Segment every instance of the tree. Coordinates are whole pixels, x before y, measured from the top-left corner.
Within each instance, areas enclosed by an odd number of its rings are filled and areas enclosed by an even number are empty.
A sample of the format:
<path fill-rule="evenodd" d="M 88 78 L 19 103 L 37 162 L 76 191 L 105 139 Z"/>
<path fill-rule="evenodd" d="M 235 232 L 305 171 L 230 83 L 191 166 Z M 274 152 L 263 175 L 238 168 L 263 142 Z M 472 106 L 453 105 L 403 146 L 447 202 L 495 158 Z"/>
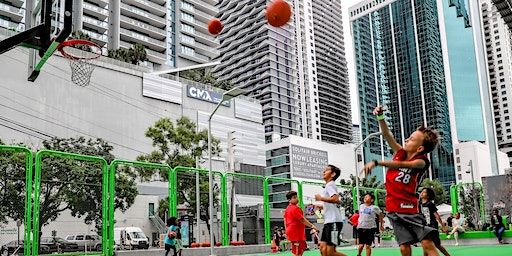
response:
<path fill-rule="evenodd" d="M 469 184 L 465 184 L 460 187 L 459 191 L 457 191 L 459 195 L 459 211 L 470 221 L 474 224 L 478 226 L 481 224 L 479 218 L 480 213 L 479 212 L 479 205 L 481 195 L 480 193 L 480 189 L 476 187 L 474 188 Z"/>
<path fill-rule="evenodd" d="M 132 64 L 137 65 L 141 62 L 147 61 L 148 60 L 147 55 L 147 53 L 144 45 L 137 43 L 135 44 L 132 45 L 132 46 L 128 51 L 129 62 Z"/>
<path fill-rule="evenodd" d="M 196 124 L 186 117 L 182 117 L 174 122 L 167 118 L 162 118 L 146 131 L 145 135 L 153 141 L 153 146 L 157 148 L 149 154 L 139 156 L 137 160 L 158 163 L 165 163 L 172 167 L 181 166 L 195 166 L 197 158 L 201 157 L 207 149 L 208 130 L 204 129 L 200 131 L 196 131 Z M 195 180 L 191 179 L 178 179 L 178 204 L 186 204 L 189 208 L 189 213 L 195 215 L 196 213 L 195 205 L 197 196 L 195 192 Z M 146 169 L 141 171 L 143 180 L 151 180 L 158 179 L 162 181 L 168 181 L 168 176 L 166 170 L 156 170 Z M 209 214 L 208 193 L 200 193 L 200 210 L 201 220 L 208 222 Z M 208 180 L 204 175 L 200 175 L 200 191 L 208 191 Z M 220 151 L 219 144 L 219 140 L 213 138 L 212 143 L 212 154 L 217 155 Z M 158 210 L 159 216 L 164 217 L 168 207 L 168 203 L 160 204 Z M 218 208 L 218 200 L 214 200 L 214 206 Z M 218 187 L 213 193 L 219 194 Z"/>
<path fill-rule="evenodd" d="M 224 80 L 220 80 L 215 77 L 211 72 L 207 72 L 204 69 L 200 70 L 194 69 L 196 70 L 189 70 L 183 71 L 179 73 L 180 77 L 200 83 L 208 85 L 225 90 L 229 90 L 233 88 L 233 84 L 231 82 Z"/>
<path fill-rule="evenodd" d="M 108 50 L 108 57 L 111 58 L 137 65 L 140 63 L 148 60 L 147 55 L 147 53 L 144 45 L 138 43 L 131 45 L 131 48 L 127 49 L 122 48 L 118 49 L 112 49 Z"/>
<path fill-rule="evenodd" d="M 447 199 L 445 191 L 443 185 L 437 180 L 424 179 L 421 185 L 422 188 L 427 187 L 434 189 L 435 194 L 434 204 L 439 205 L 443 203 L 446 203 L 446 199 Z"/>
<path fill-rule="evenodd" d="M 102 209 L 102 176 L 103 172 L 100 165 L 95 163 L 48 156 L 43 159 L 41 179 L 40 214 L 40 228 L 57 219 L 64 211 L 69 210 L 73 217 L 84 218 L 85 224 L 95 224 L 98 233 L 101 233 Z M 25 168 L 23 155 L 3 153 L 0 156 L 0 169 L 2 173 L 0 180 L 0 189 L 3 193 L 0 215 L 0 221 L 7 222 L 9 218 L 15 221 L 23 220 L 24 212 L 25 184 Z M 77 138 L 53 138 L 42 142 L 44 149 L 102 157 L 110 162 L 114 157 L 111 152 L 113 148 L 110 144 L 101 139 L 87 139 L 81 137 Z M 119 209 L 123 212 L 133 204 L 137 193 L 134 173 L 123 169 L 116 173 L 116 190 L 115 209 Z"/>
<path fill-rule="evenodd" d="M 384 189 L 384 184 L 376 179 L 376 176 L 371 176 L 369 177 L 359 178 L 359 187 L 369 188 Z M 341 194 L 341 204 L 345 209 L 346 213 L 353 213 L 354 211 L 353 207 L 352 190 L 345 190 L 339 194 Z M 353 187 L 357 186 L 356 185 L 355 175 L 350 175 L 350 180 L 341 179 L 339 184 Z M 385 194 L 382 195 L 379 193 L 378 203 L 379 207 L 385 207 L 385 197 L 384 199 Z M 360 190 L 360 195 L 363 195 L 368 191 Z M 360 201 L 363 197 L 361 196 Z"/>

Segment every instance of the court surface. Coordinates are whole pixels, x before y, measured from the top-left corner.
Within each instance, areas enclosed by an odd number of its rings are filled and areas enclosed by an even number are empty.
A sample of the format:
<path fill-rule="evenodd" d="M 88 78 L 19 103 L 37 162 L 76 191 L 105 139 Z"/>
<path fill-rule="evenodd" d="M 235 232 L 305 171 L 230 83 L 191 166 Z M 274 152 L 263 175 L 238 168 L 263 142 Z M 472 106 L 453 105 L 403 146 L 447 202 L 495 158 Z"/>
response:
<path fill-rule="evenodd" d="M 451 255 L 456 256 L 512 256 L 512 245 L 485 245 L 481 246 L 469 246 L 447 247 L 447 249 Z M 400 253 L 398 247 L 394 247 L 392 248 L 372 248 L 372 255 L 377 256 L 400 256 Z M 338 247 L 338 251 L 348 255 L 349 256 L 356 256 L 358 251 L 353 247 Z M 267 255 L 281 255 L 285 256 L 292 255 L 291 252 L 282 252 L 280 253 L 258 254 L 254 255 L 262 256 Z M 313 250 L 307 251 L 302 255 L 307 256 L 320 255 L 319 250 Z M 422 256 L 422 249 L 417 247 L 413 247 L 413 256 Z M 366 255 L 364 249 L 362 255 Z"/>

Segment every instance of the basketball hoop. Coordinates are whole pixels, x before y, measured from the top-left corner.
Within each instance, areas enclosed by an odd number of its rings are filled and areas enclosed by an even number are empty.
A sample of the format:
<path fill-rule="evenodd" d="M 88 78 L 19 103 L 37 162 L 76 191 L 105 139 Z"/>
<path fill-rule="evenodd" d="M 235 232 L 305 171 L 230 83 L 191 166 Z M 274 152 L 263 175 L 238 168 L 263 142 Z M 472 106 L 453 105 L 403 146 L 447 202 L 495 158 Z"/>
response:
<path fill-rule="evenodd" d="M 58 49 L 63 56 L 69 60 L 72 72 L 71 77 L 72 82 L 80 86 L 84 87 L 89 85 L 91 76 L 94 69 L 93 61 L 101 56 L 102 52 L 102 48 L 97 44 L 93 42 L 85 40 L 77 39 L 73 39 L 62 42 L 59 46 Z"/>

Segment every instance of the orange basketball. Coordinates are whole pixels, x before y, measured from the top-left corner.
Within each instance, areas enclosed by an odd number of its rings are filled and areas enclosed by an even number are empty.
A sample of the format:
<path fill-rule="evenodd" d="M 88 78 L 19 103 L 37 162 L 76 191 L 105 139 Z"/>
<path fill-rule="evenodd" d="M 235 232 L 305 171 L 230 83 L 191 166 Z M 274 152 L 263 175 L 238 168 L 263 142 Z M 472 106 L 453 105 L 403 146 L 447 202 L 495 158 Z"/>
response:
<path fill-rule="evenodd" d="M 291 9 L 290 5 L 286 2 L 282 0 L 274 0 L 274 1 L 270 3 L 267 7 L 266 12 L 266 17 L 270 25 L 274 26 L 275 27 L 280 27 L 284 25 L 290 20 L 292 12 Z"/>
<path fill-rule="evenodd" d="M 213 19 L 209 21 L 208 26 L 208 30 L 211 34 L 215 35 L 219 34 L 222 30 L 223 26 L 220 20 L 216 19 Z"/>

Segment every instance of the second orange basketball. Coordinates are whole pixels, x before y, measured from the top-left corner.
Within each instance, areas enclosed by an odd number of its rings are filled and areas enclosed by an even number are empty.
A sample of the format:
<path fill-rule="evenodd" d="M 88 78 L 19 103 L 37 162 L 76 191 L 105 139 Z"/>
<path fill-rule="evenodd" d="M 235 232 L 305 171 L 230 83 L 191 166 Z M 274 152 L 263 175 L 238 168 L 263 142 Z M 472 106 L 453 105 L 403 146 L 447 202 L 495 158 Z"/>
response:
<path fill-rule="evenodd" d="M 286 24 L 290 20 L 292 12 L 290 6 L 286 1 L 282 0 L 274 0 L 274 1 L 270 3 L 267 7 L 266 12 L 266 17 L 268 21 L 269 24 L 275 27 L 280 27 Z"/>

